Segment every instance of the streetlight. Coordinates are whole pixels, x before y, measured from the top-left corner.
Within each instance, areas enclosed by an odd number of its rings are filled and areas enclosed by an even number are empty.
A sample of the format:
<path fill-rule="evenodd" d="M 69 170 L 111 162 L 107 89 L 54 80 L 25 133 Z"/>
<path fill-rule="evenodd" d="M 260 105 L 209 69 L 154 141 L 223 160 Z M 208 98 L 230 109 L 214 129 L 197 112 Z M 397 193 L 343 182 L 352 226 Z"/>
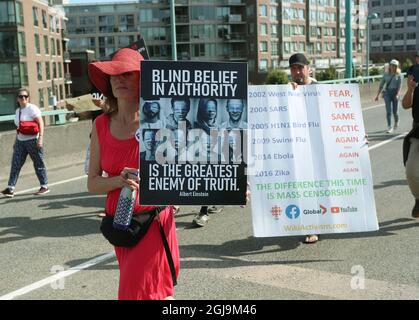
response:
<path fill-rule="evenodd" d="M 345 16 L 345 78 L 352 78 L 353 73 L 352 70 L 352 14 L 352 1 L 350 0 L 345 0 L 345 11 L 346 9 Z"/>
<path fill-rule="evenodd" d="M 171 23 L 171 27 L 172 47 L 172 60 L 176 61 L 177 59 L 177 50 L 176 31 L 175 12 L 175 5 L 174 0 L 170 0 L 170 7 Z"/>
<path fill-rule="evenodd" d="M 366 39 L 366 77 L 368 78 L 369 76 L 369 52 L 370 44 L 369 37 L 370 21 L 379 17 L 378 13 L 374 13 L 376 12 L 370 14 L 367 16 L 367 20 Z M 366 80 L 368 81 L 368 79 Z"/>

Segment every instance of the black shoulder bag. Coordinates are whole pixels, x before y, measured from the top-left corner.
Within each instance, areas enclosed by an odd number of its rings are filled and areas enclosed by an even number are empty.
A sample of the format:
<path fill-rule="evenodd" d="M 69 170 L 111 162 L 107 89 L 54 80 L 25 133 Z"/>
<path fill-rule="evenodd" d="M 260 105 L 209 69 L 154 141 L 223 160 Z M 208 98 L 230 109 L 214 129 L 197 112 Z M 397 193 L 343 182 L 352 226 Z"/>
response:
<path fill-rule="evenodd" d="M 171 252 L 159 215 L 166 207 L 157 207 L 150 211 L 133 215 L 130 226 L 125 230 L 117 229 L 113 227 L 113 216 L 107 216 L 103 218 L 100 227 L 101 232 L 106 239 L 113 245 L 119 247 L 133 247 L 143 238 L 149 229 L 153 221 L 157 219 L 165 251 L 171 272 L 174 287 L 177 284 L 175 268 Z"/>

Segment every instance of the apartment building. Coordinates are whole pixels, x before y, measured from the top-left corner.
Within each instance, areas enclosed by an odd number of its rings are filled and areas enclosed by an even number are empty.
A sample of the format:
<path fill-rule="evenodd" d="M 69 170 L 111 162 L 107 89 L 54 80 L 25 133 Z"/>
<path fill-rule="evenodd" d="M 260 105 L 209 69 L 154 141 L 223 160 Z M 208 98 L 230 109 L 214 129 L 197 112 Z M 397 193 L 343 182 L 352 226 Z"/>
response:
<path fill-rule="evenodd" d="M 378 13 L 378 17 L 370 20 L 370 56 L 373 61 L 389 60 L 395 58 L 403 61 L 407 58 L 413 61 L 415 52 L 419 50 L 419 23 L 417 17 L 419 13 L 419 0 L 373 0 L 369 2 L 369 13 Z"/>
<path fill-rule="evenodd" d="M 71 78 L 68 72 L 68 65 L 70 61 L 67 56 L 66 43 L 70 40 L 65 37 L 65 15 L 62 9 L 50 6 L 49 1 L 37 0 L 0 0 L 0 115 L 13 114 L 16 107 L 16 91 L 21 87 L 29 88 L 31 95 L 31 101 L 42 109 L 48 109 L 54 106 L 48 104 L 50 96 L 56 96 L 58 102 L 56 107 L 60 107 L 64 103 L 63 99 L 69 95 L 70 91 Z"/>
<path fill-rule="evenodd" d="M 178 59 L 216 61 L 247 61 L 249 68 L 249 80 L 253 83 L 262 83 L 265 79 L 268 71 L 275 68 L 287 68 L 289 56 L 296 52 L 305 52 L 316 68 L 324 68 L 333 65 L 343 68 L 345 60 L 345 0 L 175 0 L 176 31 L 177 53 Z M 68 19 L 69 49 L 73 51 L 94 50 L 98 59 L 105 59 L 117 49 L 137 40 L 140 35 L 145 38 L 151 59 L 171 59 L 171 43 L 170 6 L 168 0 L 141 0 L 137 1 L 117 1 L 113 3 L 74 5 L 64 5 Z M 353 56 L 355 64 L 360 64 L 365 60 L 367 0 L 352 0 Z"/>

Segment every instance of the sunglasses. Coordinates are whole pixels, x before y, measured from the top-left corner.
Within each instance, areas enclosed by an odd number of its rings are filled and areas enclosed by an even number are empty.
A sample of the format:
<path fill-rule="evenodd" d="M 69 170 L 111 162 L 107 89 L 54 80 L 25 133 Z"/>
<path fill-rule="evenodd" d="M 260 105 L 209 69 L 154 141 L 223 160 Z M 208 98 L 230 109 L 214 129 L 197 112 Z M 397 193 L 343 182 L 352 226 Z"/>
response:
<path fill-rule="evenodd" d="M 29 97 L 29 95 L 18 95 L 18 98 L 23 99 L 25 98 L 26 99 L 30 98 Z"/>

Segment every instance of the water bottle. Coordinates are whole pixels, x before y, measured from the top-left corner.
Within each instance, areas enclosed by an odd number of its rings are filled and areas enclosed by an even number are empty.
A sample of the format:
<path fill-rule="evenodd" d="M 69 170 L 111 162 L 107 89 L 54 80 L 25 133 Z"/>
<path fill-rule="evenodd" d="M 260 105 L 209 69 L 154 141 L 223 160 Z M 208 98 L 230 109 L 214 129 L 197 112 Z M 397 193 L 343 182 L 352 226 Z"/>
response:
<path fill-rule="evenodd" d="M 113 222 L 113 227 L 117 229 L 124 230 L 128 229 L 130 225 L 133 213 L 134 206 L 137 192 L 128 187 L 123 187 L 120 194 L 118 202 L 116 211 Z"/>

